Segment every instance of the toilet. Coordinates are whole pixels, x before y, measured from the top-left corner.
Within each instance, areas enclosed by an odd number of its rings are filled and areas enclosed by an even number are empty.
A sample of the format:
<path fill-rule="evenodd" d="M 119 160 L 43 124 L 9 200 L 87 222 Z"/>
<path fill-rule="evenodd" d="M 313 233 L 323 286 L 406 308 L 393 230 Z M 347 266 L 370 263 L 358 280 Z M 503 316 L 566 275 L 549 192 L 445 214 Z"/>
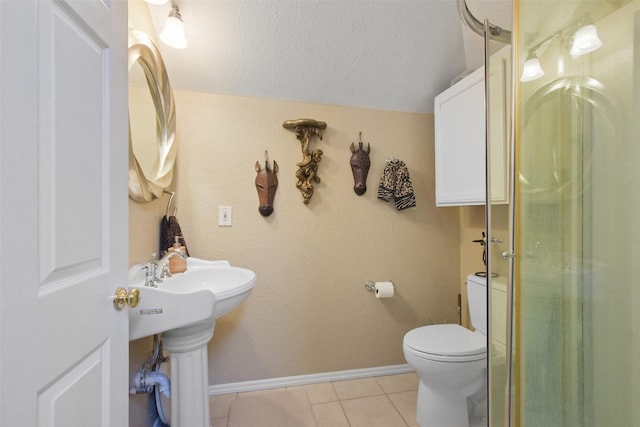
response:
<path fill-rule="evenodd" d="M 486 425 L 487 407 L 487 395 L 486 391 L 487 379 L 487 293 L 486 278 L 473 275 L 467 277 L 467 291 L 471 321 L 475 332 L 456 324 L 445 324 L 424 326 L 411 330 L 404 336 L 403 349 L 405 359 L 415 370 L 419 377 L 419 383 L 416 420 L 421 427 L 474 427 L 478 425 Z"/>

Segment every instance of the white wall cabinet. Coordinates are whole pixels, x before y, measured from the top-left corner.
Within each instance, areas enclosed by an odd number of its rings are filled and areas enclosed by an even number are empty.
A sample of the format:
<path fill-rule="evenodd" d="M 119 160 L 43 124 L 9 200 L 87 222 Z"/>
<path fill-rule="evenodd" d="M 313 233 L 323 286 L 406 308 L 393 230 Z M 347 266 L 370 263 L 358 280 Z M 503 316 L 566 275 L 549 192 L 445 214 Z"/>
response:
<path fill-rule="evenodd" d="M 435 159 L 436 181 L 436 206 L 443 206 L 481 205 L 485 203 L 485 111 L 484 66 L 455 84 L 435 98 Z M 508 203 L 508 167 L 509 151 L 508 136 L 510 49 L 508 45 L 491 57 L 490 73 L 491 109 L 490 119 L 491 163 L 491 193 L 492 203 Z"/>

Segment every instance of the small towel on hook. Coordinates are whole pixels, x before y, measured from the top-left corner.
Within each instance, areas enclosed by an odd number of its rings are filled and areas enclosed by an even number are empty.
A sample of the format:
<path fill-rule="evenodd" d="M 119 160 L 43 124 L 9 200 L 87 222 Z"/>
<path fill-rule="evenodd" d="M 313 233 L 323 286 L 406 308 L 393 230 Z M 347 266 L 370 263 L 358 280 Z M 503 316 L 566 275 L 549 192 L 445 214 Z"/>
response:
<path fill-rule="evenodd" d="M 181 230 L 181 228 L 175 215 L 177 209 L 175 208 L 172 216 L 169 216 L 169 212 L 175 195 L 175 192 L 164 190 L 164 193 L 169 194 L 170 196 L 165 213 L 161 220 L 160 224 L 159 253 L 160 258 L 167 252 L 169 248 L 174 246 L 176 236 L 179 237 L 180 246 L 184 246 L 186 255 L 189 256 L 187 245 Z"/>
<path fill-rule="evenodd" d="M 380 182 L 378 189 L 378 198 L 384 201 L 390 201 L 393 196 L 397 210 L 402 210 L 416 206 L 416 202 L 412 184 L 409 175 L 408 168 L 404 162 L 395 158 L 387 159 L 387 161 Z"/>
<path fill-rule="evenodd" d="M 184 246 L 186 255 L 189 256 L 187 245 L 181 230 L 181 228 L 175 215 L 167 217 L 166 215 L 162 217 L 160 225 L 160 241 L 159 252 L 160 256 L 163 256 L 169 248 L 174 246 L 175 238 L 177 235 L 181 246 Z"/>

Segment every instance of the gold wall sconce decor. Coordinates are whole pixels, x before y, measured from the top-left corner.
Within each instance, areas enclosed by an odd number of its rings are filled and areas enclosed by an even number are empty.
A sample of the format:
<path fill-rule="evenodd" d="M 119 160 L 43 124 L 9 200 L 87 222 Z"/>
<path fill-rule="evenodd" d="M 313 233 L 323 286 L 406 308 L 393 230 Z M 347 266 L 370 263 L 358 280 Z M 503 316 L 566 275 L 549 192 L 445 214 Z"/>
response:
<path fill-rule="evenodd" d="M 305 205 L 309 203 L 314 191 L 314 186 L 312 182 L 319 183 L 321 180 L 317 173 L 318 165 L 323 154 L 322 150 L 316 148 L 311 152 L 309 148 L 311 139 L 315 134 L 322 141 L 322 134 L 321 130 L 326 129 L 327 125 L 325 122 L 318 121 L 311 119 L 299 119 L 295 120 L 289 120 L 284 122 L 283 127 L 296 132 L 296 138 L 300 141 L 303 157 L 302 161 L 297 163 L 298 169 L 296 173 L 298 180 L 296 186 L 302 193 Z"/>
<path fill-rule="evenodd" d="M 273 169 L 270 168 L 268 162 L 268 154 L 265 150 L 265 166 L 263 170 L 257 160 L 255 167 L 256 173 L 255 184 L 259 200 L 259 205 L 258 210 L 262 216 L 266 217 L 272 214 L 275 194 L 278 186 L 278 180 L 276 175 L 279 168 L 277 162 L 273 160 Z"/>
<path fill-rule="evenodd" d="M 368 142 L 366 151 L 363 147 L 362 136 L 362 132 L 359 133 L 359 144 L 357 150 L 353 142 L 350 146 L 350 151 L 353 153 L 350 159 L 350 163 L 354 180 L 354 191 L 359 197 L 367 191 L 366 182 L 370 165 L 370 159 L 369 155 L 370 151 L 370 145 Z"/>

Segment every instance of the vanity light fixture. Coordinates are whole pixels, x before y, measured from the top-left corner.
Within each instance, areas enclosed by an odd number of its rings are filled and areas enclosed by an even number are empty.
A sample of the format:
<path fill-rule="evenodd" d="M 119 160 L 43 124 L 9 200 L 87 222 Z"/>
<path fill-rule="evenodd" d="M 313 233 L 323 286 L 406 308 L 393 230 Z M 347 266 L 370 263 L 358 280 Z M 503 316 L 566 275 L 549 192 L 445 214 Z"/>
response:
<path fill-rule="evenodd" d="M 544 72 L 540 64 L 540 62 L 535 52 L 531 51 L 529 54 L 523 66 L 522 74 L 520 79 L 522 82 L 526 82 L 538 79 L 544 76 Z"/>
<path fill-rule="evenodd" d="M 171 8 L 165 26 L 159 37 L 166 45 L 179 49 L 183 49 L 187 47 L 187 42 L 184 31 L 184 23 L 179 8 L 178 2 L 175 0 L 170 0 Z"/>
<path fill-rule="evenodd" d="M 566 27 L 554 33 L 530 48 L 527 58 L 523 65 L 520 81 L 525 82 L 535 80 L 544 76 L 544 72 L 537 56 L 538 51 L 544 53 L 544 49 L 552 42 L 557 39 L 562 40 L 561 45 L 561 49 L 569 49 L 570 55 L 574 58 L 594 51 L 601 47 L 602 43 L 598 36 L 596 27 L 589 16 L 583 16 Z M 564 61 L 560 54 L 558 65 L 558 74 L 564 73 Z"/>
<path fill-rule="evenodd" d="M 594 51 L 601 47 L 602 43 L 598 36 L 596 26 L 592 24 L 588 24 L 578 29 L 574 34 L 570 54 L 574 57 L 580 56 Z"/>

